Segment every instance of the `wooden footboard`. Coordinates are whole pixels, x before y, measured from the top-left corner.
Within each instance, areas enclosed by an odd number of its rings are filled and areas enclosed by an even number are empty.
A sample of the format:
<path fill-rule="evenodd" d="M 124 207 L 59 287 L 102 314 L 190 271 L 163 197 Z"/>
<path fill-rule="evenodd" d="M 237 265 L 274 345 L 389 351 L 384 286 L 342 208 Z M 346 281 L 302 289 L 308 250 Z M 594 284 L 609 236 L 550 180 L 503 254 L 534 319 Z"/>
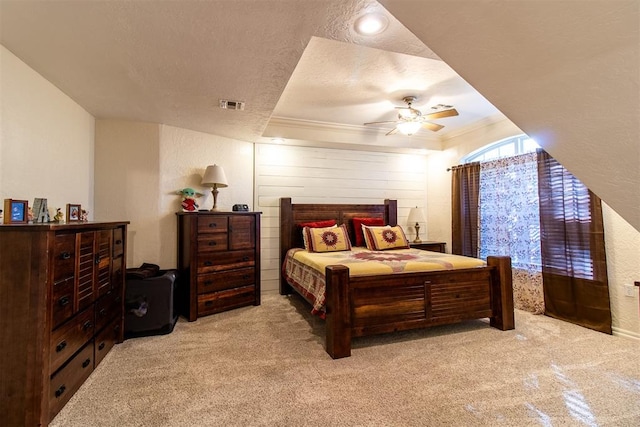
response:
<path fill-rule="evenodd" d="M 452 323 L 481 318 L 489 318 L 491 326 L 505 331 L 515 327 L 511 273 L 511 261 L 509 257 L 488 257 L 486 268 L 397 274 L 383 276 L 349 277 L 348 268 L 339 265 L 326 267 L 326 350 L 333 359 L 347 357 L 351 355 L 351 338 L 355 337 Z"/>

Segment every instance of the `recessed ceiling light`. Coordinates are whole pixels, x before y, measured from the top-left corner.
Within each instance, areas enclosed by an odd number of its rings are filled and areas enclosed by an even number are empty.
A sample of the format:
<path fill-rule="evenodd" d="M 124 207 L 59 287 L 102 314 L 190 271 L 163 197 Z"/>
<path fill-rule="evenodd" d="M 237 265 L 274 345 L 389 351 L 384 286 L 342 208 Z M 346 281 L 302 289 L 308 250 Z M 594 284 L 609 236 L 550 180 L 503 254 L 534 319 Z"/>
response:
<path fill-rule="evenodd" d="M 355 22 L 355 29 L 359 34 L 364 35 L 373 35 L 378 34 L 384 31 L 388 25 L 388 21 L 387 17 L 381 14 L 377 13 L 370 13 L 362 16 L 358 18 Z"/>
<path fill-rule="evenodd" d="M 271 141 L 276 144 L 280 144 L 284 143 L 284 139 L 279 137 L 274 137 L 276 138 L 272 138 Z"/>

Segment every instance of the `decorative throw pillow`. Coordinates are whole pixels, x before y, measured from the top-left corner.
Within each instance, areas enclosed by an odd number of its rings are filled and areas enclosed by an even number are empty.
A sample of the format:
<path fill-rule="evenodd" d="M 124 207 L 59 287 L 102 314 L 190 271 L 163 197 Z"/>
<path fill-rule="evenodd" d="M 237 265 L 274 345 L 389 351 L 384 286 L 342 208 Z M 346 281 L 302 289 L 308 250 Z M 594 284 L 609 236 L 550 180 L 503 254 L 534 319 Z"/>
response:
<path fill-rule="evenodd" d="M 344 225 L 324 228 L 316 228 L 306 227 L 303 229 L 303 233 L 306 237 L 307 245 L 307 250 L 311 252 L 322 252 L 343 251 L 350 250 L 351 246 L 346 226 Z"/>
<path fill-rule="evenodd" d="M 365 246 L 365 242 L 363 232 L 362 225 L 373 226 L 381 226 L 385 225 L 383 218 L 358 218 L 354 217 L 352 220 L 354 233 L 355 233 L 355 246 Z"/>
<path fill-rule="evenodd" d="M 369 250 L 373 250 L 380 251 L 390 249 L 409 248 L 409 244 L 405 234 L 401 226 L 389 226 L 379 227 L 362 225 L 366 245 Z"/>
<path fill-rule="evenodd" d="M 337 227 L 336 220 L 331 219 L 329 220 L 323 220 L 300 223 L 297 223 L 296 226 L 299 227 L 302 233 L 304 248 L 307 250 L 309 250 L 307 239 L 307 234 L 302 231 L 305 227 L 314 228 Z"/>

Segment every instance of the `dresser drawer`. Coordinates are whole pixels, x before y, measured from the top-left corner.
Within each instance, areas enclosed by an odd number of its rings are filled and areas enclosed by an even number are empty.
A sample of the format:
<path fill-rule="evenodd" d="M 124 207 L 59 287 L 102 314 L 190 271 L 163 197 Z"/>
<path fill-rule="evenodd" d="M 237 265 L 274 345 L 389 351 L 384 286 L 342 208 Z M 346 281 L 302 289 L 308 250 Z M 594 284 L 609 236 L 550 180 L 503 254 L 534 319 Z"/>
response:
<path fill-rule="evenodd" d="M 198 296 L 198 316 L 200 316 L 228 310 L 253 304 L 255 303 L 255 286 L 245 286 L 239 288 L 199 295 Z"/>
<path fill-rule="evenodd" d="M 51 305 L 52 305 L 52 320 L 53 324 L 52 329 L 54 329 L 72 316 L 74 311 L 75 288 L 74 285 L 74 277 L 71 277 L 57 282 L 53 285 Z"/>
<path fill-rule="evenodd" d="M 75 244 L 76 234 L 59 234 L 54 236 L 53 266 L 54 276 L 54 283 L 74 276 L 75 266 Z"/>
<path fill-rule="evenodd" d="M 197 273 L 199 274 L 248 267 L 253 267 L 255 264 L 255 254 L 254 250 L 245 250 L 243 251 L 232 251 L 221 253 L 209 253 L 199 254 L 197 258 Z"/>
<path fill-rule="evenodd" d="M 225 233 L 212 233 L 210 234 L 205 234 L 198 236 L 198 253 L 206 252 L 225 251 L 228 249 L 228 235 Z"/>
<path fill-rule="evenodd" d="M 115 344 L 118 340 L 120 329 L 120 319 L 114 319 L 110 324 L 97 334 L 94 341 L 95 345 L 95 367 L 99 364 Z"/>
<path fill-rule="evenodd" d="M 50 342 L 50 372 L 55 372 L 71 356 L 86 343 L 90 340 L 94 333 L 94 311 L 92 306 L 79 314 L 68 322 L 52 332 Z"/>
<path fill-rule="evenodd" d="M 98 331 L 104 327 L 109 322 L 116 317 L 121 317 L 122 304 L 122 300 L 120 288 L 111 290 L 97 301 L 95 307 L 95 322 L 96 326 L 95 330 Z"/>
<path fill-rule="evenodd" d="M 244 286 L 253 285 L 255 281 L 255 268 L 249 267 L 251 268 L 243 268 L 235 270 L 199 275 L 197 279 L 197 290 L 199 294 L 228 289 Z"/>
<path fill-rule="evenodd" d="M 199 215 L 197 219 L 197 230 L 198 234 L 205 233 L 226 233 L 228 229 L 228 216 L 210 215 Z"/>
<path fill-rule="evenodd" d="M 49 392 L 49 420 L 53 418 L 70 398 L 78 389 L 83 382 L 89 377 L 94 368 L 94 346 L 92 340 L 74 357 L 70 360 L 68 364 L 51 378 Z"/>

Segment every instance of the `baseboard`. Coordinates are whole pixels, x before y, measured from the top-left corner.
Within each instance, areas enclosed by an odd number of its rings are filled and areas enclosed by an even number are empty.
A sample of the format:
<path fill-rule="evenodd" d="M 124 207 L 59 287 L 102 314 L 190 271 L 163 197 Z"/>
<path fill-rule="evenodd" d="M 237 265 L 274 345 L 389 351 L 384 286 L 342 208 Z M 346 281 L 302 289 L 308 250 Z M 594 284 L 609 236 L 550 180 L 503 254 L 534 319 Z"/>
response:
<path fill-rule="evenodd" d="M 639 341 L 640 341 L 640 334 L 630 331 L 622 329 L 616 327 L 612 327 L 612 334 L 615 336 L 619 336 L 632 339 Z"/>

